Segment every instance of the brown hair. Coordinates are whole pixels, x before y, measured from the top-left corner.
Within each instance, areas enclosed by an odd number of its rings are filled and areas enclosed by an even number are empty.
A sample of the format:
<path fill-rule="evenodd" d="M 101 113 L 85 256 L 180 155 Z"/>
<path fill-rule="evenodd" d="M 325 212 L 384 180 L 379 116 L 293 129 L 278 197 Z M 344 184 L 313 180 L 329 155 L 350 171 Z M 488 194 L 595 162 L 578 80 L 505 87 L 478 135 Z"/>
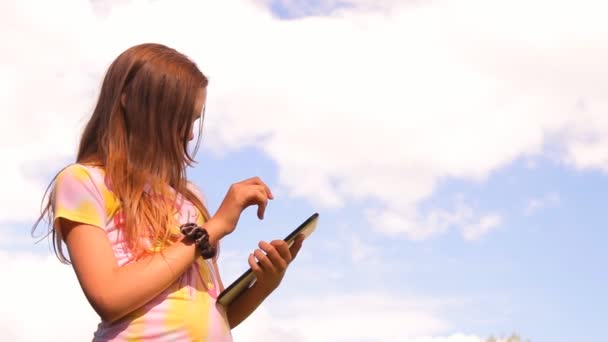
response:
<path fill-rule="evenodd" d="M 187 187 L 186 168 L 195 162 L 188 150 L 189 135 L 192 130 L 197 95 L 201 88 L 207 88 L 208 80 L 189 58 L 175 50 L 160 44 L 143 44 L 129 48 L 116 58 L 105 75 L 96 107 L 82 134 L 76 160 L 77 163 L 103 167 L 110 182 L 112 191 L 120 201 L 125 224 L 124 234 L 129 248 L 137 258 L 151 251 L 142 242 L 142 237 L 148 237 L 162 245 L 167 243 L 171 227 L 175 225 L 175 196 L 170 187 L 195 205 L 206 220 L 210 214 L 196 195 Z M 62 239 L 59 233 L 51 228 L 54 251 L 62 262 L 69 263 L 61 248 Z M 46 214 L 52 220 L 53 197 L 52 193 L 32 231 Z M 162 201 L 155 200 L 151 197 L 166 199 Z M 200 129 L 195 154 L 201 133 Z"/>

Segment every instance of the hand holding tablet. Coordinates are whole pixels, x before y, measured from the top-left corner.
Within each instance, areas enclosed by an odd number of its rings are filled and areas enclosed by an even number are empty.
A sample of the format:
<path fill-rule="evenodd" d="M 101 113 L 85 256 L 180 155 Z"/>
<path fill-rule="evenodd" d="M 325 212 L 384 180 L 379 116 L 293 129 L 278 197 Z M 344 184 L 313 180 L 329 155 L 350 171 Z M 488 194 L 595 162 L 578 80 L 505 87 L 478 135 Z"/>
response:
<path fill-rule="evenodd" d="M 256 278 L 251 268 L 250 268 L 222 292 L 217 298 L 217 302 L 223 306 L 226 307 L 239 295 L 248 288 L 255 282 Z M 317 226 L 319 214 L 315 213 L 306 220 L 295 229 L 284 239 L 290 248 L 295 241 L 296 237 L 300 234 L 304 235 L 305 239 L 313 233 Z"/>

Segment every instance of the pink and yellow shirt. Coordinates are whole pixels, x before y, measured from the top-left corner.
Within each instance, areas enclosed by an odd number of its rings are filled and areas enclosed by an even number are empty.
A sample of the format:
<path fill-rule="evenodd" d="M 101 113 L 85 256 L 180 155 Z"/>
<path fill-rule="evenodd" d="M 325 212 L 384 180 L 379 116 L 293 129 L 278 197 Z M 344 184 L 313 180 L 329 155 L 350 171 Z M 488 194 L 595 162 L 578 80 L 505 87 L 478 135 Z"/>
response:
<path fill-rule="evenodd" d="M 118 321 L 111 323 L 101 322 L 94 334 L 93 341 L 211 341 L 216 342 L 233 341 L 225 312 L 216 300 L 220 290 L 218 271 L 211 260 L 199 259 L 168 288 L 148 303 Z M 102 168 L 74 164 L 69 166 L 58 175 L 52 196 L 54 196 L 54 222 L 60 217 L 104 229 L 120 267 L 135 261 L 132 255 L 129 251 L 121 234 L 122 218 L 119 201 L 111 191 Z M 180 224 L 194 218 L 201 226 L 204 222 L 203 217 L 193 204 L 183 198 L 177 212 Z"/>

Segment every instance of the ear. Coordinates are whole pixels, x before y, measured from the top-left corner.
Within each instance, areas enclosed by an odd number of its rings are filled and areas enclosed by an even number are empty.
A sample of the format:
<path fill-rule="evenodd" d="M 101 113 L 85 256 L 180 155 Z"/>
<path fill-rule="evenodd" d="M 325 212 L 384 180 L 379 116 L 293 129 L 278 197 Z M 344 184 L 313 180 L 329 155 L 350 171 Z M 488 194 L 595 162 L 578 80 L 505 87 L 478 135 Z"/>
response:
<path fill-rule="evenodd" d="M 124 109 L 126 106 L 126 94 L 123 92 L 121 95 L 120 102 L 121 100 L 121 107 Z"/>

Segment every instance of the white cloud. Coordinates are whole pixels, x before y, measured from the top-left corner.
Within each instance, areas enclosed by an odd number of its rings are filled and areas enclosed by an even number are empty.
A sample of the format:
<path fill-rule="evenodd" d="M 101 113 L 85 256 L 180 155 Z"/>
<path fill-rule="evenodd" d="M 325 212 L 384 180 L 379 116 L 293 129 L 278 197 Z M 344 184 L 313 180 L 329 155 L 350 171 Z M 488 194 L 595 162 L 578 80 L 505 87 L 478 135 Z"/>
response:
<path fill-rule="evenodd" d="M 424 342 L 472 342 L 482 341 L 472 336 L 456 334 L 442 337 L 447 331 L 452 330 L 449 323 L 441 317 L 441 311 L 448 305 L 453 305 L 454 301 L 422 298 L 407 298 L 380 293 L 327 294 L 315 297 L 292 296 L 272 297 L 241 325 L 234 330 L 235 341 L 292 341 L 296 342 L 357 341 L 368 339 L 385 342 L 399 341 Z M 0 285 L 0 291 L 5 294 L 0 311 L 0 340 L 16 342 L 39 341 L 81 341 L 90 340 L 99 319 L 87 302 L 70 266 L 60 264 L 54 256 L 37 256 L 27 253 L 6 253 L 0 249 L 0 273 L 10 276 L 10 281 L 3 281 Z"/>
<path fill-rule="evenodd" d="M 263 304 L 252 316 L 233 331 L 234 339 L 240 341 L 282 341 L 309 342 L 342 341 L 415 342 L 483 342 L 487 340 L 475 334 L 452 333 L 448 332 L 454 330 L 447 321 L 441 319 L 439 313 L 447 304 L 438 300 L 406 298 L 386 294 L 357 293 L 353 294 L 335 294 L 319 297 L 285 298 L 269 299 L 267 304 Z M 496 342 L 506 342 L 506 339 L 496 339 Z"/>
<path fill-rule="evenodd" d="M 483 342 L 484 340 L 478 336 L 461 334 L 454 334 L 444 337 L 423 337 L 419 338 L 409 339 L 405 342 Z M 495 342 L 501 342 L 500 340 Z"/>
<path fill-rule="evenodd" d="M 235 340 L 252 341 L 262 340 L 269 341 L 297 341 L 301 342 L 348 341 L 361 341 L 404 342 L 482 342 L 479 337 L 457 334 L 441 337 L 449 329 L 449 324 L 438 316 L 437 312 L 443 305 L 436 300 L 410 299 L 385 294 L 357 293 L 355 294 L 336 294 L 305 298 L 279 298 L 271 300 L 252 315 L 250 319 L 234 330 Z"/>
<path fill-rule="evenodd" d="M 0 232 L 3 232 L 0 235 L 0 251 L 5 248 L 17 249 L 21 249 L 31 247 L 33 243 L 41 239 L 43 239 L 43 235 L 40 233 L 38 234 L 39 238 L 35 240 L 28 234 L 23 233 L 27 230 L 21 225 L 0 224 Z M 43 242 L 47 242 L 45 237 Z"/>
<path fill-rule="evenodd" d="M 554 207 L 560 204 L 561 200 L 559 194 L 554 192 L 551 192 L 539 198 L 533 198 L 529 199 L 524 210 L 524 214 L 527 216 L 531 216 L 540 209 Z"/>
<path fill-rule="evenodd" d="M 608 138 L 603 136 L 589 141 L 586 139 L 574 142 L 568 146 L 568 154 L 571 158 L 570 162 L 580 168 L 598 168 L 604 171 L 608 171 Z"/>
<path fill-rule="evenodd" d="M 488 233 L 493 229 L 496 229 L 502 222 L 502 217 L 497 214 L 489 214 L 481 217 L 477 223 L 472 225 L 466 226 L 462 228 L 463 238 L 464 236 L 465 240 L 472 241 L 478 240 Z"/>
<path fill-rule="evenodd" d="M 0 249 L 0 271 L 5 277 L 0 286 L 0 291 L 4 294 L 3 303 L 0 307 L 0 340 L 17 342 L 36 341 L 82 341 L 91 340 L 92 335 L 96 328 L 97 316 L 88 304 L 79 286 L 71 267 L 60 264 L 54 256 L 41 257 L 25 253 L 6 253 Z"/>
<path fill-rule="evenodd" d="M 372 257 L 377 253 L 376 249 L 369 244 L 364 243 L 359 235 L 353 235 L 351 239 L 351 257 L 353 262 L 357 263 Z"/>
<path fill-rule="evenodd" d="M 50 162 L 73 155 L 82 118 L 90 111 L 103 72 L 114 56 L 130 45 L 148 40 L 166 43 L 193 57 L 211 78 L 206 145 L 219 153 L 254 144 L 278 164 L 280 184 L 292 195 L 304 197 L 320 206 L 335 207 L 361 199 L 375 203 L 370 219 L 380 218 L 387 225 L 377 230 L 390 231 L 420 240 L 443 234 L 451 225 L 452 215 L 432 210 L 423 215 L 418 206 L 433 195 L 442 180 L 453 178 L 481 182 L 493 172 L 517 159 L 537 155 L 549 144 L 559 146 L 557 158 L 578 168 L 608 169 L 608 101 L 605 96 L 608 90 L 608 26 L 604 17 L 608 4 L 592 1 L 575 2 L 453 0 L 412 2 L 384 1 L 381 6 L 388 10 L 371 12 L 362 10 L 369 1 L 356 1 L 357 10 L 342 11 L 339 16 L 307 18 L 293 21 L 279 21 L 257 2 L 241 0 L 211 1 L 108 1 L 51 3 L 39 0 L 25 0 L 0 3 L 0 31 L 10 32 L 0 55 L 0 105 L 3 109 L 0 131 L 0 150 L 5 162 L 2 174 L 4 199 L 0 206 L 0 220 L 30 220 L 37 209 L 44 185 L 22 171 L 26 167 L 31 175 L 34 162 Z M 473 221 L 483 220 L 485 213 L 474 213 Z M 397 230 L 395 226 L 419 227 Z"/>
<path fill-rule="evenodd" d="M 410 240 L 425 240 L 442 234 L 453 228 L 459 228 L 464 239 L 468 241 L 477 240 L 492 229 L 497 227 L 502 221 L 501 215 L 494 213 L 480 213 L 475 210 L 460 197 L 456 199 L 455 206 L 452 210 L 438 209 L 433 209 L 426 213 L 413 212 L 403 216 L 403 212 L 395 212 L 387 210 L 369 210 L 368 215 L 369 221 L 374 222 L 374 230 L 391 235 L 405 234 Z"/>

